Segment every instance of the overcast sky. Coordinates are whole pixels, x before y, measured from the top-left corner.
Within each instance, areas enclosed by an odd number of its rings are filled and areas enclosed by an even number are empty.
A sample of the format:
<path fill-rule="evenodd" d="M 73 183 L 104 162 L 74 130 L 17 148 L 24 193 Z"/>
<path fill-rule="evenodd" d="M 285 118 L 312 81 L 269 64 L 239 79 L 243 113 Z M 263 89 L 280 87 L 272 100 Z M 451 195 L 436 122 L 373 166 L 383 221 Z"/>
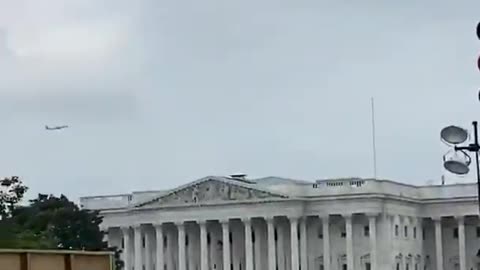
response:
<path fill-rule="evenodd" d="M 374 96 L 376 108 L 378 177 L 414 184 L 422 184 L 431 179 L 439 183 L 442 173 L 442 155 L 448 150 L 439 140 L 439 131 L 444 125 L 455 124 L 469 127 L 471 120 L 479 120 L 480 104 L 476 97 L 480 84 L 480 73 L 476 69 L 476 58 L 480 51 L 480 42 L 474 37 L 480 6 L 479 0 L 452 1 L 448 0 L 402 1 L 245 0 L 237 1 L 207 0 L 99 0 L 0 0 L 0 163 L 1 175 L 21 175 L 32 193 L 63 193 L 71 197 L 128 192 L 135 190 L 170 188 L 209 175 L 225 175 L 242 171 L 255 178 L 272 175 L 308 180 L 335 177 L 373 177 L 370 98 Z M 72 128 L 59 132 L 46 132 L 43 125 L 69 124 Z M 447 182 L 470 181 L 474 179 L 447 176 Z"/>

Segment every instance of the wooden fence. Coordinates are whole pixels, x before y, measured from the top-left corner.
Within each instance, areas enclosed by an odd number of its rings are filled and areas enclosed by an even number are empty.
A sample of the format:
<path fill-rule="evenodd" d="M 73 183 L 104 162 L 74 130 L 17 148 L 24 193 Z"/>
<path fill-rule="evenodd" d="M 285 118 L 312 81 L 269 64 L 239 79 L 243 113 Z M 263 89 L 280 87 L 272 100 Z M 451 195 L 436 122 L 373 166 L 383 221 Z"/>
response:
<path fill-rule="evenodd" d="M 4 250 L 0 249 L 0 270 L 113 270 L 113 252 L 96 252 L 76 251 L 54 250 Z"/>

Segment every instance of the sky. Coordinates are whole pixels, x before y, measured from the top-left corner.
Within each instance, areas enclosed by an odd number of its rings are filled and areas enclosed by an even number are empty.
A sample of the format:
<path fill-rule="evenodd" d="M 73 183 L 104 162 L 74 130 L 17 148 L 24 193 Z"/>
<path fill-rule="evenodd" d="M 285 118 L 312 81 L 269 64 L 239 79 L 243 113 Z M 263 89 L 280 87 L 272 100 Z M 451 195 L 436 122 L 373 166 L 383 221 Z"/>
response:
<path fill-rule="evenodd" d="M 440 142 L 439 133 L 442 127 L 453 124 L 469 128 L 472 120 L 479 120 L 480 104 L 477 95 L 480 85 L 480 73 L 476 67 L 480 44 L 475 35 L 480 5 L 478 0 L 451 1 L 445 0 L 406 1 L 260 0 L 225 1 L 217 0 L 44 0 L 0 0 L 0 122 L 2 127 L 0 145 L 0 171 L 3 176 L 19 175 L 30 188 L 30 196 L 40 193 L 65 194 L 70 197 L 124 193 L 139 190 L 158 190 L 172 188 L 208 175 L 227 175 L 240 172 L 252 177 L 277 176 L 306 180 L 345 177 L 373 177 L 371 110 L 371 96 L 375 102 L 377 177 L 413 184 L 438 183 L 444 174 L 448 183 L 474 181 L 474 174 L 463 177 L 452 176 L 442 169 L 442 157 L 450 149 Z M 69 129 L 53 132 L 43 129 L 47 125 L 69 124 Z"/>

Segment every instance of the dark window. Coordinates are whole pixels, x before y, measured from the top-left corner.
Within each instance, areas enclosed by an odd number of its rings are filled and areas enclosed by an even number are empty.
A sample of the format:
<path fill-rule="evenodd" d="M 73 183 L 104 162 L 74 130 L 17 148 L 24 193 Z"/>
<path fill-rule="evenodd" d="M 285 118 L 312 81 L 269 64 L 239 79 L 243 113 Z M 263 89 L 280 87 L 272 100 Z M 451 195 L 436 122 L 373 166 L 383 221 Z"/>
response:
<path fill-rule="evenodd" d="M 278 239 L 278 235 L 277 230 L 275 227 L 274 234 L 274 238 L 276 242 Z"/>
<path fill-rule="evenodd" d="M 233 238 L 231 231 L 229 234 L 229 242 L 232 243 L 233 241 L 232 242 Z"/>
<path fill-rule="evenodd" d="M 301 237 L 300 236 L 300 232 L 298 229 L 297 233 L 297 237 L 299 241 Z"/>
<path fill-rule="evenodd" d="M 415 264 L 415 265 L 414 269 L 417 270 L 418 270 L 418 264 Z"/>
<path fill-rule="evenodd" d="M 406 270 L 409 270 L 409 264 L 407 262 L 406 266 Z"/>
<path fill-rule="evenodd" d="M 146 244 L 146 240 L 144 235 L 142 238 L 142 247 L 145 248 Z"/>
<path fill-rule="evenodd" d="M 167 264 L 164 264 L 164 270 L 167 270 Z"/>
<path fill-rule="evenodd" d="M 408 226 L 404 226 L 404 237 L 408 237 Z"/>
<path fill-rule="evenodd" d="M 342 270 L 347 270 L 347 264 L 343 264 L 342 266 Z"/>
<path fill-rule="evenodd" d="M 458 228 L 454 228 L 453 231 L 453 236 L 455 239 L 459 239 L 458 238 L 459 233 Z"/>
<path fill-rule="evenodd" d="M 318 237 L 319 239 L 323 239 L 323 230 L 321 229 L 319 229 L 318 233 Z"/>
<path fill-rule="evenodd" d="M 319 270 L 324 270 L 324 265 L 323 264 L 321 265 L 320 266 Z"/>
<path fill-rule="evenodd" d="M 364 236 L 368 237 L 370 234 L 369 226 L 364 226 Z"/>
<path fill-rule="evenodd" d="M 146 270 L 146 269 L 145 265 L 142 265 L 142 270 Z"/>
<path fill-rule="evenodd" d="M 341 238 L 345 238 L 346 236 L 346 232 L 341 232 Z"/>
<path fill-rule="evenodd" d="M 399 226 L 397 225 L 395 225 L 395 236 L 398 236 L 399 234 Z"/>
<path fill-rule="evenodd" d="M 232 263 L 230 266 L 230 269 L 233 270 L 235 269 L 232 267 L 234 267 Z"/>
<path fill-rule="evenodd" d="M 371 270 L 371 264 L 370 263 L 366 263 L 365 265 L 365 269 L 367 270 Z"/>
<path fill-rule="evenodd" d="M 400 270 L 400 264 L 398 262 L 396 265 L 396 270 Z"/>
<path fill-rule="evenodd" d="M 426 238 L 426 233 L 424 228 L 422 228 L 422 239 L 425 240 Z"/>
<path fill-rule="evenodd" d="M 163 243 L 165 249 L 167 247 L 168 239 L 167 241 L 167 236 L 164 236 L 163 239 Z"/>
<path fill-rule="evenodd" d="M 415 240 L 417 236 L 417 229 L 415 226 L 413 229 L 413 236 Z"/>
<path fill-rule="evenodd" d="M 187 234 L 185 237 L 185 246 L 188 246 L 189 242 L 189 238 Z"/>
<path fill-rule="evenodd" d="M 211 241 L 210 233 L 207 233 L 207 244 L 209 245 Z"/>
<path fill-rule="evenodd" d="M 251 238 L 252 236 L 252 243 L 255 243 L 255 232 L 252 231 Z"/>
<path fill-rule="evenodd" d="M 123 237 L 122 240 L 121 245 L 122 249 L 125 248 L 125 240 Z"/>
<path fill-rule="evenodd" d="M 477 226 L 476 231 L 477 238 L 480 238 L 480 227 L 478 227 Z"/>

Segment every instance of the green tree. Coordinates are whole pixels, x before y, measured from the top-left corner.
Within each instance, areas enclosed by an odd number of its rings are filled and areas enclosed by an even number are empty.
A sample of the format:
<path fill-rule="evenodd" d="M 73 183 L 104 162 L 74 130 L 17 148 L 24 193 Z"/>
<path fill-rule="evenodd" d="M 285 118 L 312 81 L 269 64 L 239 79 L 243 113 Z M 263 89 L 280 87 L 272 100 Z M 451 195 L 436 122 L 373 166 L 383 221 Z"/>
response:
<path fill-rule="evenodd" d="M 0 220 L 4 220 L 9 217 L 15 208 L 18 204 L 23 198 L 28 189 L 19 178 L 18 176 L 13 176 L 1 179 L 0 180 Z"/>
<path fill-rule="evenodd" d="M 99 226 L 103 220 L 98 211 L 92 211 L 81 209 L 74 203 L 69 200 L 66 196 L 62 195 L 58 197 L 51 195 L 39 194 L 37 198 L 30 201 L 30 205 L 25 207 L 17 207 L 12 214 L 12 218 L 17 226 L 27 232 L 31 232 L 37 239 L 43 237 L 48 238 L 49 248 L 61 249 L 99 251 L 103 250 L 107 250 L 115 252 L 116 270 L 122 269 L 123 263 L 119 258 L 120 251 L 115 248 L 109 248 L 104 240 L 104 232 L 101 231 Z"/>
<path fill-rule="evenodd" d="M 117 270 L 123 269 L 123 263 L 120 259 L 121 251 L 114 247 L 108 247 L 107 243 L 103 241 L 104 235 L 99 226 L 102 222 L 102 218 L 97 211 L 92 211 L 81 209 L 73 202 L 63 195 L 59 197 L 52 195 L 40 194 L 27 205 L 19 205 L 28 189 L 17 176 L 0 180 L 0 248 L 59 249 L 99 251 L 113 251 L 115 255 L 115 265 Z"/>

